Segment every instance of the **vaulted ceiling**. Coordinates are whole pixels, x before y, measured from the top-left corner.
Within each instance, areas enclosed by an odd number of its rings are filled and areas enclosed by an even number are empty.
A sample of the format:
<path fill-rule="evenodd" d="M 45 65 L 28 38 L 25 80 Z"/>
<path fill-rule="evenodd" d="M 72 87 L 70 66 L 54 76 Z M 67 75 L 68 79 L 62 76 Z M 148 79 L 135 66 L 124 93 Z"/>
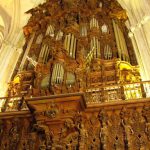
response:
<path fill-rule="evenodd" d="M 0 46 L 4 38 L 7 42 L 8 37 L 7 39 L 8 34 L 9 36 L 13 35 L 13 30 L 16 29 L 17 29 L 17 33 L 21 32 L 23 26 L 26 24 L 29 17 L 29 15 L 25 14 L 26 11 L 34 7 L 40 3 L 42 3 L 46 0 L 24 0 L 26 1 L 20 0 L 0 0 Z M 118 0 L 122 7 L 127 10 L 128 15 L 130 19 L 130 23 L 134 26 L 136 25 L 138 21 L 143 19 L 143 16 L 145 16 L 148 14 L 150 14 L 150 10 L 149 8 L 150 6 L 150 1 L 148 0 L 125 0 Z M 146 11 L 147 13 L 147 14 L 145 13 Z M 148 4 L 149 2 L 149 5 L 146 4 Z"/>
<path fill-rule="evenodd" d="M 0 0 L 0 46 L 4 38 L 7 42 L 8 37 L 12 35 L 13 35 L 15 29 L 17 29 L 18 34 L 22 29 L 22 28 L 26 23 L 29 17 L 29 15 L 26 15 L 25 12 L 30 9 L 43 2 L 43 0 L 24 0 L 26 1 L 20 0 Z"/>

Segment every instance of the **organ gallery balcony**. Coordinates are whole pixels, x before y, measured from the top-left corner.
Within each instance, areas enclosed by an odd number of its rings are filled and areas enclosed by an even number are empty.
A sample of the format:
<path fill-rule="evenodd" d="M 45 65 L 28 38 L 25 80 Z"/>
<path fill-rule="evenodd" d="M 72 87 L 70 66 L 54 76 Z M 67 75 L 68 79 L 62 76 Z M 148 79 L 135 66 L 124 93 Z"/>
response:
<path fill-rule="evenodd" d="M 86 88 L 85 92 L 80 92 L 70 93 L 60 94 L 45 96 L 38 96 L 36 97 L 31 95 L 29 96 L 23 96 L 5 97 L 1 97 L 0 99 L 2 104 L 0 108 L 2 113 L 3 112 L 8 112 L 23 111 L 28 110 L 28 105 L 27 107 L 28 100 L 33 101 L 39 100 L 44 102 L 45 100 L 49 100 L 49 101 L 57 99 L 68 100 L 68 98 L 73 99 L 75 97 L 80 95 L 82 100 L 86 107 L 98 107 L 101 105 L 121 104 L 130 103 L 146 103 L 150 101 L 150 81 L 143 81 L 139 82 L 122 84 L 104 85 L 99 86 L 91 87 Z"/>

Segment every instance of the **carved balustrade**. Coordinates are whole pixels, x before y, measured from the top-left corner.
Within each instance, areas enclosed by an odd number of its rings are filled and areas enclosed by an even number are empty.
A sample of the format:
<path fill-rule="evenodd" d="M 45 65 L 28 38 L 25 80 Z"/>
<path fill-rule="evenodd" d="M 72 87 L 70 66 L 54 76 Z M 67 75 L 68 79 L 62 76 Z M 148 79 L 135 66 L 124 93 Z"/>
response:
<path fill-rule="evenodd" d="M 121 84 L 100 86 L 101 87 L 90 88 L 86 89 L 85 95 L 86 99 L 86 101 L 88 104 L 93 103 L 100 103 L 107 102 L 107 103 L 115 101 L 117 102 L 120 101 L 130 101 L 148 98 L 150 98 L 150 81 L 144 81 L 142 82 Z"/>
<path fill-rule="evenodd" d="M 150 99 L 150 81 L 142 81 L 142 82 L 123 84 L 105 85 L 106 86 L 97 84 L 97 87 L 96 84 L 94 88 L 93 85 L 90 89 L 90 87 L 86 88 L 85 92 L 83 92 L 87 105 L 94 104 L 99 104 L 115 102 L 126 102 L 126 101 L 130 102 L 138 100 L 143 100 Z M 28 96 L 26 97 L 22 96 L 16 96 L 14 97 L 8 97 L 0 98 L 1 103 L 3 103 L 1 107 L 1 111 L 8 111 L 6 112 L 13 111 L 28 110 L 28 109 L 25 103 L 25 100 L 27 97 L 34 98 L 37 98 L 33 96 Z M 56 96 L 59 96 L 64 95 L 64 94 L 56 94 Z M 72 93 L 65 93 L 66 96 Z M 48 95 L 50 96 L 46 96 L 46 97 L 50 97 L 53 95 Z M 80 93 L 80 91 L 75 92 L 78 93 Z M 43 97 L 41 96 L 40 96 L 41 98 Z"/>

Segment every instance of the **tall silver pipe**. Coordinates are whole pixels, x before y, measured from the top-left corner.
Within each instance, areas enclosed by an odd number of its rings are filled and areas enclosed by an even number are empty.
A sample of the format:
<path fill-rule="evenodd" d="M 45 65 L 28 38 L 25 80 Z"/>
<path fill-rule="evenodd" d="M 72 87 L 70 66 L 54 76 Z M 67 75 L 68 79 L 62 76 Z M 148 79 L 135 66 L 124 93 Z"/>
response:
<path fill-rule="evenodd" d="M 24 54 L 20 67 L 19 66 L 19 71 L 23 70 L 24 65 L 28 55 L 30 49 L 34 39 L 35 35 L 35 33 L 33 33 L 31 37 L 31 39 L 30 39 Z"/>

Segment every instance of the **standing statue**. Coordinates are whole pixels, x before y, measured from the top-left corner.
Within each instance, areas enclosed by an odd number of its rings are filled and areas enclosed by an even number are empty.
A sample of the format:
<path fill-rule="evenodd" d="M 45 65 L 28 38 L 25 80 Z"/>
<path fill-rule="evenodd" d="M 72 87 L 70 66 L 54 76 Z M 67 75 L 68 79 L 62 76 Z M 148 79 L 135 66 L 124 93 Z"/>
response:
<path fill-rule="evenodd" d="M 146 146 L 145 148 L 146 144 L 144 140 L 141 135 L 138 135 L 139 148 L 139 150 L 146 150 Z"/>
<path fill-rule="evenodd" d="M 101 110 L 100 111 L 98 116 L 99 118 L 99 120 L 102 126 L 105 126 L 103 125 L 108 124 L 108 116 L 105 110 L 103 109 Z"/>
<path fill-rule="evenodd" d="M 131 126 L 124 121 L 126 120 L 122 120 L 122 122 L 121 123 L 124 129 L 124 133 L 125 139 L 124 139 L 126 147 L 129 149 L 127 150 L 132 150 L 131 146 L 132 144 L 131 145 L 132 141 L 132 135 L 134 134 L 133 130 Z"/>
<path fill-rule="evenodd" d="M 37 136 L 36 132 L 31 132 L 29 135 L 28 143 L 29 147 L 29 149 L 34 149 L 35 147 L 36 140 Z"/>
<path fill-rule="evenodd" d="M 3 132 L 4 128 L 4 125 L 2 120 L 0 120 L 0 139 Z"/>
<path fill-rule="evenodd" d="M 149 141 L 150 141 L 150 123 L 146 123 L 146 127 L 145 132 L 147 136 Z"/>
<path fill-rule="evenodd" d="M 47 149 L 51 149 L 53 142 L 53 137 L 54 135 L 52 131 L 47 132 L 45 129 L 46 142 Z"/>
<path fill-rule="evenodd" d="M 146 124 L 145 132 L 147 136 L 149 141 L 150 141 L 150 106 L 144 106 L 142 112 L 143 117 L 145 118 Z"/>
<path fill-rule="evenodd" d="M 9 134 L 10 136 L 10 146 L 12 150 L 16 150 L 18 145 L 19 139 L 19 131 L 18 127 L 17 120 L 14 120 L 12 127 L 10 130 Z"/>
<path fill-rule="evenodd" d="M 145 119 L 145 121 L 150 123 L 150 106 L 146 106 L 146 105 L 143 107 L 142 114 Z"/>
<path fill-rule="evenodd" d="M 127 150 L 132 150 L 132 136 L 134 133 L 134 132 L 130 124 L 131 120 L 129 120 L 129 117 L 131 117 L 128 110 L 127 111 L 126 107 L 123 107 L 120 113 L 121 123 L 122 126 L 124 130 L 124 136 L 125 148 L 129 149 Z"/>
<path fill-rule="evenodd" d="M 100 123 L 101 123 L 100 138 L 101 143 L 100 143 L 102 147 L 103 150 L 107 150 L 108 137 L 109 133 L 108 128 L 108 116 L 105 110 L 103 110 L 105 109 L 101 110 L 98 116 L 99 118 Z"/>
<path fill-rule="evenodd" d="M 45 150 L 46 148 L 46 141 L 44 137 L 44 135 L 40 135 L 39 145 L 39 149 L 41 150 Z"/>
<path fill-rule="evenodd" d="M 43 148 L 51 149 L 52 148 L 53 140 L 53 136 L 54 136 L 52 131 L 50 131 L 48 126 L 40 123 L 35 125 L 35 129 L 38 131 L 42 131 L 43 133 L 41 136 L 41 141 L 40 139 L 41 143 L 41 150 L 42 148 L 45 149 Z"/>
<path fill-rule="evenodd" d="M 103 150 L 107 150 L 108 134 L 108 128 L 106 123 L 104 122 L 101 128 L 100 133 L 100 139 L 102 147 Z"/>
<path fill-rule="evenodd" d="M 86 145 L 88 136 L 88 134 L 85 128 L 83 123 L 81 123 L 78 128 L 79 132 L 79 149 L 83 150 L 86 149 Z"/>
<path fill-rule="evenodd" d="M 121 145 L 120 145 L 118 136 L 115 137 L 114 149 L 117 150 L 121 150 Z"/>

